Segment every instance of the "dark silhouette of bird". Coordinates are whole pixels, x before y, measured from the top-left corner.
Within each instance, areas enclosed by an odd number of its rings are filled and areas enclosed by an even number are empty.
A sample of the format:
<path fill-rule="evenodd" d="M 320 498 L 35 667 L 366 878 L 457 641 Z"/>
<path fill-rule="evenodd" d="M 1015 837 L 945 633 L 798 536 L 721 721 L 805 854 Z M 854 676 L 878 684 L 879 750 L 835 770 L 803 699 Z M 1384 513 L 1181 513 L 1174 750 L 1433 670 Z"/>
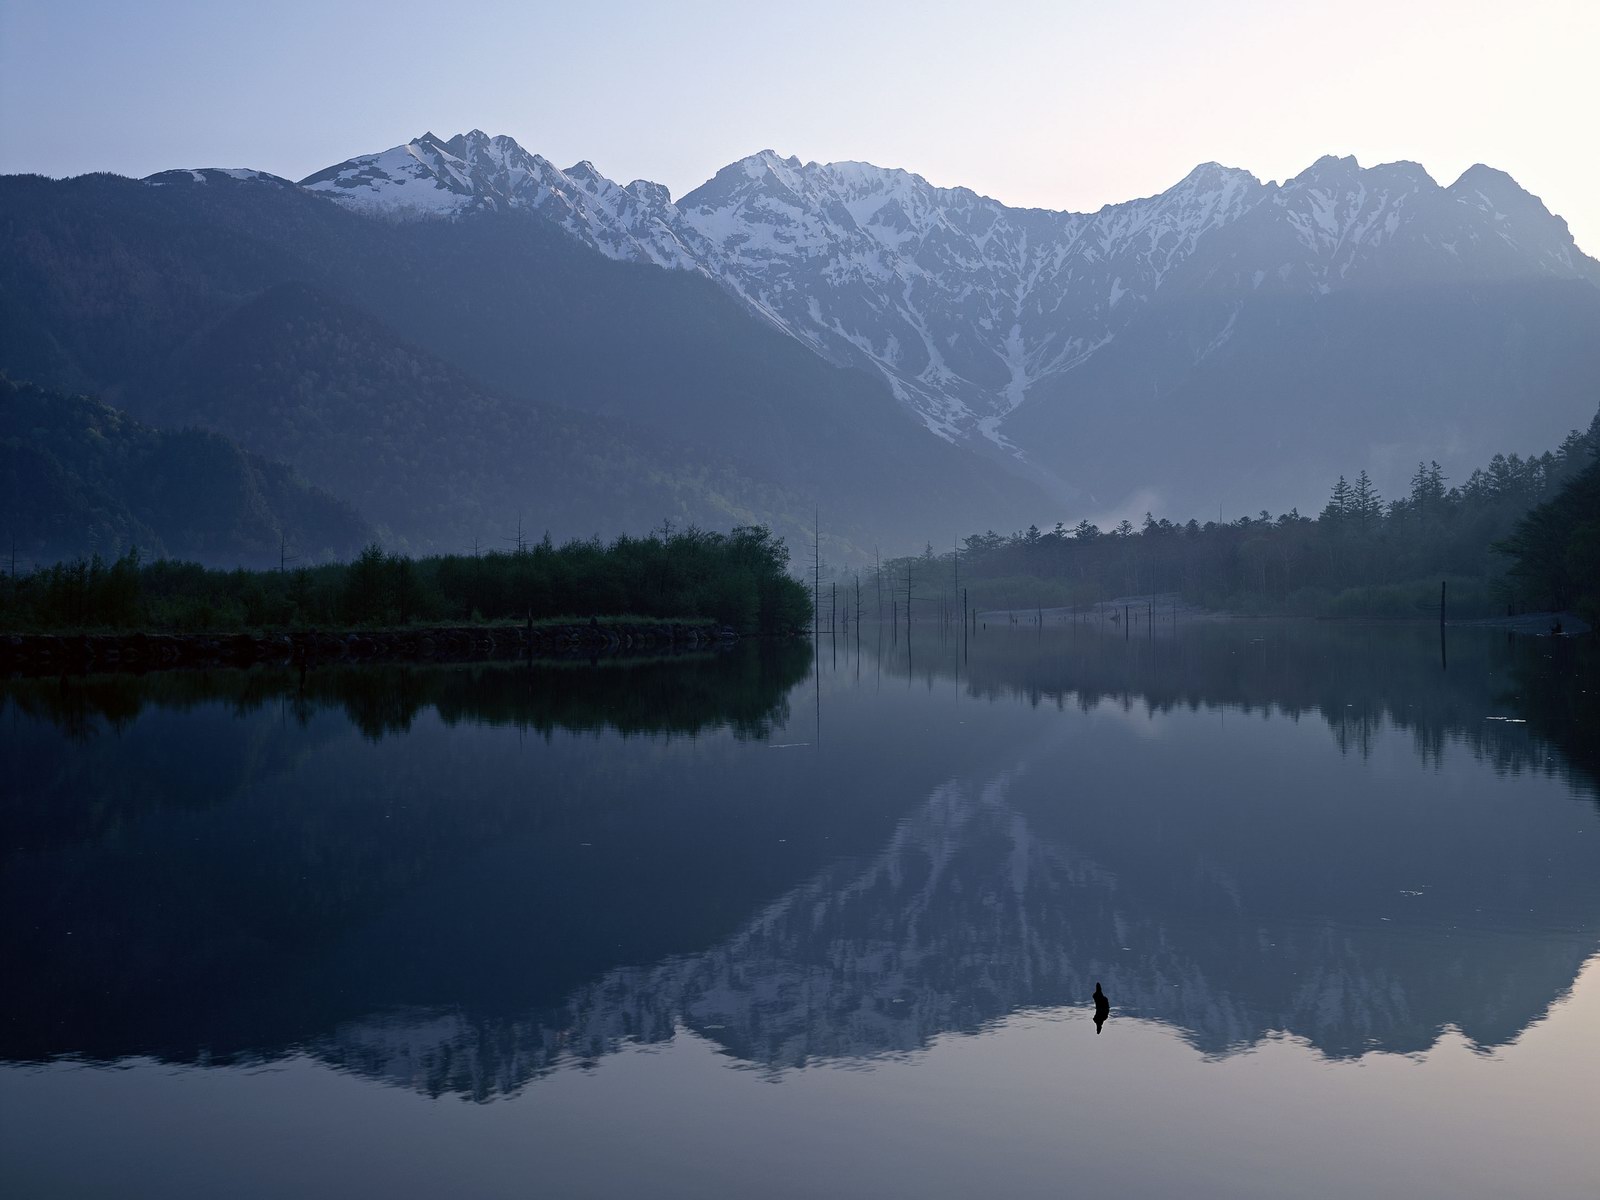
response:
<path fill-rule="evenodd" d="M 1102 989 L 1101 984 L 1097 980 L 1093 994 L 1094 1008 L 1094 1021 L 1097 1035 L 1101 1032 L 1103 1025 L 1109 1014 L 1109 1001 Z"/>

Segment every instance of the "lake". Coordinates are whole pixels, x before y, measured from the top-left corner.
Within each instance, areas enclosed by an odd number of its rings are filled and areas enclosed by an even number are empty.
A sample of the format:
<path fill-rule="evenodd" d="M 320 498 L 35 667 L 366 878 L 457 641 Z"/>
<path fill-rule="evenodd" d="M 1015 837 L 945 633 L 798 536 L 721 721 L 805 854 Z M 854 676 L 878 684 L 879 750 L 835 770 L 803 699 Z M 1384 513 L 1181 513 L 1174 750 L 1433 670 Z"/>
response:
<path fill-rule="evenodd" d="M 1427 627 L 1161 620 L 1132 627 L 914 629 L 786 644 L 669 660 L 228 671 L 1 681 L 0 1193 L 20 1197 L 547 1196 L 1593 1196 L 1600 1184 L 1600 673 L 1592 645 Z M 1090 996 L 1099 982 L 1111 1005 L 1101 1027 Z"/>

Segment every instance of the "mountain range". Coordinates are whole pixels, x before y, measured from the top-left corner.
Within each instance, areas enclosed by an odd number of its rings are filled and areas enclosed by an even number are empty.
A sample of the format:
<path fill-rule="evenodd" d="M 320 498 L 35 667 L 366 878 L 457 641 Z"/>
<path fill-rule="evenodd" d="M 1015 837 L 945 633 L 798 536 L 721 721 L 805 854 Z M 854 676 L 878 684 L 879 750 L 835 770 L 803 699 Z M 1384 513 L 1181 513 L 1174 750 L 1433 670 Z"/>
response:
<path fill-rule="evenodd" d="M 1545 449 L 1591 414 L 1600 372 L 1600 265 L 1577 249 L 1563 221 L 1504 173 L 1478 165 L 1443 187 L 1413 162 L 1368 167 L 1328 156 L 1281 185 L 1208 162 L 1162 193 L 1084 214 L 1020 208 L 868 163 L 807 164 L 766 150 L 730 165 L 680 200 L 647 180 L 618 185 L 584 162 L 563 170 L 507 138 L 473 132 L 354 157 L 294 183 L 256 170 L 170 170 L 144 180 L 0 178 L 0 367 L 14 377 L 101 395 L 146 420 L 213 427 L 356 503 L 394 542 L 425 549 L 503 533 L 520 512 L 562 534 L 635 527 L 653 520 L 768 520 L 793 539 L 821 507 L 842 554 L 1054 519 L 1211 515 L 1318 506 L 1334 476 L 1366 470 L 1392 496 L 1424 458 L 1460 475 L 1498 451 Z"/>

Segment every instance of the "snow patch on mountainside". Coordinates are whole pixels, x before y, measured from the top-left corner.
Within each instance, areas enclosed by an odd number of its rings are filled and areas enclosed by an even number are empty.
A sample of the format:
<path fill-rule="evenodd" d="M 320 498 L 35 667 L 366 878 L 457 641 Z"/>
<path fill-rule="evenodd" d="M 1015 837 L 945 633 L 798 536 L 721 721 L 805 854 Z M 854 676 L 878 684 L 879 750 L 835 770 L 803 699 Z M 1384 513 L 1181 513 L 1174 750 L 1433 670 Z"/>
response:
<path fill-rule="evenodd" d="M 181 169 L 164 171 L 147 177 L 143 182 L 152 186 L 170 186 L 176 184 L 204 184 L 225 179 L 242 182 L 267 183 L 284 186 L 293 186 L 289 181 L 267 172 L 245 168 L 201 168 L 197 169 Z"/>

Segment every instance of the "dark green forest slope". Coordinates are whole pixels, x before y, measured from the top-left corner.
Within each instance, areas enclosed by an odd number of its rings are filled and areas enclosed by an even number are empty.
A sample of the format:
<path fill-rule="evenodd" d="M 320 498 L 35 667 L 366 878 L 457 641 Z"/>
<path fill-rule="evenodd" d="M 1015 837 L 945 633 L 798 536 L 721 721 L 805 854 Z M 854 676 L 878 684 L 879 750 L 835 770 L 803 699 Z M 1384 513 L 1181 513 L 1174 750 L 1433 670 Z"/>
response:
<path fill-rule="evenodd" d="M 285 543 L 297 560 L 315 562 L 348 557 L 373 536 L 371 527 L 347 504 L 311 484 L 288 467 L 247 452 L 220 434 L 198 431 L 166 432 L 151 428 L 95 399 L 52 392 L 0 378 L 0 493 L 5 514 L 0 520 L 0 551 L 9 559 L 13 546 L 21 566 L 96 553 L 113 558 L 136 547 L 145 557 L 167 556 L 261 566 L 276 565 Z"/>

